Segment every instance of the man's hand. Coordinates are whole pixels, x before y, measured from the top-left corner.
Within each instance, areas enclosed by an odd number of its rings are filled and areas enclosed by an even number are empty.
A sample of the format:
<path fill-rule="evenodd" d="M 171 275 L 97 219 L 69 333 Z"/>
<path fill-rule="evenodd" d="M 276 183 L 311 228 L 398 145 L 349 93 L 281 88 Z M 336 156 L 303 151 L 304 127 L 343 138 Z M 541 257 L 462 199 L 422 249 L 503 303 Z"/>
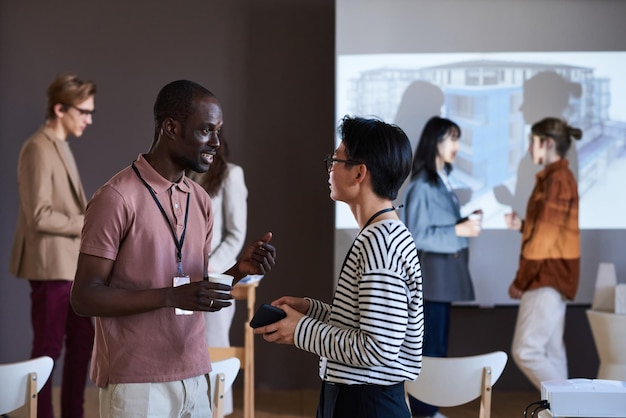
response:
<path fill-rule="evenodd" d="M 272 238 L 272 232 L 267 232 L 264 237 L 259 240 L 255 241 L 245 248 L 237 264 L 226 273 L 232 275 L 238 280 L 247 275 L 262 275 L 267 273 L 275 266 L 276 248 L 268 243 Z"/>
<path fill-rule="evenodd" d="M 214 312 L 231 305 L 233 297 L 230 293 L 233 287 L 223 284 L 210 282 L 206 281 L 197 281 L 187 284 L 175 287 L 171 289 L 170 300 L 172 306 L 186 310 Z"/>
<path fill-rule="evenodd" d="M 71 304 L 77 315 L 86 316 L 115 317 L 132 315 L 151 311 L 163 308 L 178 308 L 194 311 L 216 311 L 231 304 L 230 286 L 206 281 L 196 281 L 176 287 L 171 287 L 143 289 L 128 289 L 112 287 L 108 281 L 115 261 L 103 258 L 80 253 L 78 262 L 77 271 L 71 293 Z"/>

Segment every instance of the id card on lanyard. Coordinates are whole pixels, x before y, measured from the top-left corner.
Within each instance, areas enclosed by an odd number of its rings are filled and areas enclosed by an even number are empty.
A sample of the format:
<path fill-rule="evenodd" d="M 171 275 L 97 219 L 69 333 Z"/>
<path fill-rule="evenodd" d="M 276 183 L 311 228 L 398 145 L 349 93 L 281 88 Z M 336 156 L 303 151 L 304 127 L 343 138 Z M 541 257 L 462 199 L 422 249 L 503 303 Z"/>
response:
<path fill-rule="evenodd" d="M 175 287 L 191 283 L 190 282 L 190 276 L 183 271 L 182 258 L 182 252 L 186 231 L 189 211 L 190 197 L 190 193 L 187 194 L 187 203 L 183 230 L 180 239 L 176 236 L 176 232 L 165 211 L 152 188 L 143 178 L 133 161 L 132 168 L 136 174 L 150 193 L 153 199 L 158 207 L 169 227 L 176 247 L 177 271 L 173 278 L 173 286 Z M 189 315 L 193 314 L 193 311 L 185 310 L 179 308 L 175 308 L 175 315 Z"/>

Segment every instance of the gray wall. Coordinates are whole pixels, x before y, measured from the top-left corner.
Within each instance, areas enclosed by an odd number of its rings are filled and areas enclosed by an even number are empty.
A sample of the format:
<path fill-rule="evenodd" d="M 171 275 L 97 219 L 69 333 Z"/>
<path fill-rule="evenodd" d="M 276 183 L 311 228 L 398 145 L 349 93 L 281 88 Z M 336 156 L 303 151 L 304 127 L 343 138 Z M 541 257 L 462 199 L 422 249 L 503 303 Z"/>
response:
<path fill-rule="evenodd" d="M 59 72 L 76 71 L 81 77 L 94 79 L 98 85 L 95 122 L 80 139 L 71 141 L 88 196 L 111 176 L 149 148 L 153 133 L 152 106 L 158 90 L 169 81 L 187 77 L 211 89 L 221 101 L 233 160 L 244 167 L 249 192 L 249 241 L 271 229 L 279 256 L 277 267 L 265 278 L 257 293 L 258 302 L 270 301 L 284 294 L 307 295 L 328 299 L 332 293 L 333 206 L 329 197 L 322 159 L 334 145 L 334 3 L 328 0 L 170 1 L 126 1 L 90 2 L 67 0 L 51 2 L 0 0 L 0 180 L 4 194 L 0 212 L 0 363 L 28 358 L 31 346 L 29 285 L 8 274 L 8 261 L 17 214 L 16 161 L 22 143 L 43 121 L 45 88 Z M 259 387 L 317 387 L 317 357 L 291 347 L 271 345 L 257 338 L 257 381 Z"/>

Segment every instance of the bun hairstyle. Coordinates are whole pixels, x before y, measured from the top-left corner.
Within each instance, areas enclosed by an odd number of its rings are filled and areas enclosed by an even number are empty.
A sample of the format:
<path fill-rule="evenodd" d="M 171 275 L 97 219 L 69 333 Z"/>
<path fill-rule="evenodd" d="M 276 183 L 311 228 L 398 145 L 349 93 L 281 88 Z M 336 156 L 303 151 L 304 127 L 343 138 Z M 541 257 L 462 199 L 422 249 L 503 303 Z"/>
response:
<path fill-rule="evenodd" d="M 533 135 L 540 137 L 542 142 L 548 137 L 553 139 L 555 143 L 557 152 L 562 159 L 569 149 L 572 143 L 572 138 L 578 140 L 582 138 L 582 130 L 569 126 L 567 122 L 564 120 L 552 117 L 547 117 L 532 125 L 531 131 Z"/>

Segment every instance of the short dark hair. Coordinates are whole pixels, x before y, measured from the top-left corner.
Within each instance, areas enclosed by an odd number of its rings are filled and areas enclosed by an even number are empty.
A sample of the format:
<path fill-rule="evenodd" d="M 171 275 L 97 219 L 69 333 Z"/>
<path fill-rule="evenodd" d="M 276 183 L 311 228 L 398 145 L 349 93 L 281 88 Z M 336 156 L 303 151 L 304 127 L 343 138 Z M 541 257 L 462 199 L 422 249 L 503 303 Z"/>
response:
<path fill-rule="evenodd" d="M 399 189 L 410 172 L 412 150 L 408 137 L 400 127 L 375 119 L 369 119 L 358 117 L 344 116 L 338 130 L 347 154 L 347 158 L 364 163 L 371 174 L 373 192 L 379 196 L 392 200 L 396 199 Z"/>
<path fill-rule="evenodd" d="M 156 98 L 153 110 L 156 130 L 158 130 L 165 119 L 170 117 L 184 125 L 190 115 L 193 111 L 193 103 L 194 99 L 205 97 L 215 97 L 210 91 L 197 83 L 187 80 L 178 80 L 169 83 L 161 89 Z"/>
<path fill-rule="evenodd" d="M 436 159 L 438 155 L 438 144 L 442 142 L 451 131 L 456 131 L 460 139 L 461 133 L 461 129 L 456 123 L 448 119 L 436 116 L 429 119 L 422 131 L 413 160 L 411 178 L 414 179 L 423 169 L 426 173 L 427 181 L 432 184 L 436 184 L 438 180 L 438 176 L 436 164 Z M 445 163 L 444 168 L 448 174 L 452 171 L 452 165 L 449 163 Z"/>

